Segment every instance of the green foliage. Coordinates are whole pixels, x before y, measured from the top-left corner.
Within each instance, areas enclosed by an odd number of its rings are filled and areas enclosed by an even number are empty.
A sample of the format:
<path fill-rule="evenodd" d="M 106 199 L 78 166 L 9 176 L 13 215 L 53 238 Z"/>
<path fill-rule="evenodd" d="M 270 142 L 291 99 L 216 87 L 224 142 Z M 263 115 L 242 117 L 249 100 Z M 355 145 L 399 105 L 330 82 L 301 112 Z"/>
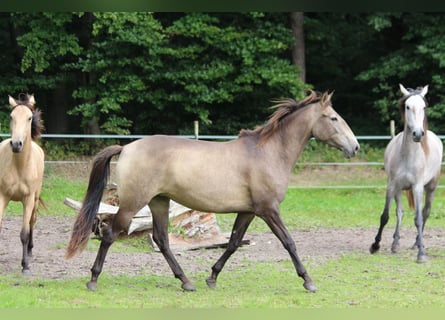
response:
<path fill-rule="evenodd" d="M 179 133 L 187 129 L 194 120 L 200 120 L 209 132 L 234 133 L 233 123 L 243 123 L 236 128 L 236 133 L 247 125 L 253 126 L 264 120 L 270 99 L 281 97 L 300 97 L 307 86 L 300 81 L 296 67 L 291 64 L 290 55 L 293 39 L 285 14 L 269 13 L 236 13 L 230 14 L 122 12 L 65 13 L 43 13 L 12 14 L 11 21 L 18 32 L 17 45 L 24 52 L 20 55 L 20 71 L 26 79 L 21 83 L 20 93 L 29 88 L 52 91 L 63 82 L 68 92 L 72 93 L 74 105 L 70 107 L 69 114 L 80 120 L 76 125 L 88 132 L 99 130 L 104 133 L 126 134 L 130 133 Z M 8 21 L 5 15 L 0 23 Z M 12 77 L 12 83 L 19 78 Z"/>
<path fill-rule="evenodd" d="M 17 43 L 26 49 L 23 56 L 21 66 L 21 71 L 24 72 L 29 69 L 33 68 L 35 72 L 39 73 L 53 66 L 56 59 L 69 55 L 77 56 L 82 52 L 76 35 L 68 32 L 61 32 L 61 30 L 66 30 L 68 24 L 72 23 L 73 15 L 69 13 L 42 12 L 44 13 L 31 13 L 23 15 L 13 14 L 14 20 L 17 28 L 20 28 L 32 30 L 32 32 L 25 32 L 17 38 Z"/>
<path fill-rule="evenodd" d="M 381 134 L 390 119 L 399 120 L 397 101 L 400 96 L 398 82 L 410 87 L 430 84 L 428 115 L 431 129 L 440 132 L 445 108 L 445 79 L 442 72 L 445 65 L 445 41 L 441 31 L 445 17 L 444 13 L 418 13 L 378 12 L 372 13 L 310 12 L 304 14 L 306 61 L 306 85 L 299 80 L 299 71 L 291 62 L 291 53 L 294 42 L 287 13 L 244 12 L 240 13 L 106 12 L 31 12 L 9 13 L 0 13 L 0 56 L 3 63 L 0 67 L 0 96 L 15 95 L 21 92 L 34 92 L 51 115 L 55 109 L 69 111 L 69 125 L 63 128 L 75 132 L 100 133 L 191 134 L 193 120 L 200 120 L 202 133 L 211 134 L 237 134 L 241 128 L 252 128 L 262 123 L 270 113 L 271 98 L 301 97 L 305 89 L 312 87 L 320 91 L 336 91 L 333 100 L 335 108 L 346 119 L 357 134 Z"/>
<path fill-rule="evenodd" d="M 440 132 L 444 118 L 445 110 L 445 104 L 442 98 L 445 94 L 445 79 L 443 75 L 443 69 L 445 65 L 445 38 L 441 32 L 445 19 L 444 14 L 428 13 L 403 13 L 381 14 L 377 13 L 369 17 L 369 24 L 380 34 L 391 34 L 391 39 L 386 52 L 367 69 L 362 71 L 356 79 L 367 82 L 372 85 L 370 89 L 376 97 L 374 106 L 384 120 L 394 119 L 399 121 L 400 117 L 398 110 L 398 99 L 402 96 L 397 85 L 401 83 L 408 87 L 415 88 L 419 86 L 430 85 L 427 97 L 431 106 L 428 110 L 430 128 Z"/>

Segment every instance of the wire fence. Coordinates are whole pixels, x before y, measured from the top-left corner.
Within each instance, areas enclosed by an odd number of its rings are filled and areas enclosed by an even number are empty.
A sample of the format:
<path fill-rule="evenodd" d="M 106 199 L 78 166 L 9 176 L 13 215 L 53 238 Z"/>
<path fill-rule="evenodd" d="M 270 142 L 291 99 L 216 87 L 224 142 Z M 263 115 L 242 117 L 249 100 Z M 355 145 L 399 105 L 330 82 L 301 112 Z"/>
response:
<path fill-rule="evenodd" d="M 42 140 L 61 139 L 110 139 L 119 140 L 125 142 L 129 142 L 149 136 L 150 135 L 109 135 L 93 134 L 89 135 L 85 134 L 42 134 Z M 371 166 L 376 167 L 380 166 L 383 167 L 383 162 L 365 161 L 328 162 L 312 162 L 305 161 L 296 163 L 298 168 L 313 167 L 356 167 L 363 166 L 361 167 Z M 380 189 L 386 188 L 385 184 L 374 184 L 368 184 L 358 185 L 347 183 L 343 185 L 336 184 L 334 185 L 323 184 L 319 185 L 289 185 L 289 188 L 294 189 Z M 84 171 L 88 169 L 91 159 L 88 157 L 83 159 L 69 160 L 46 160 L 45 163 L 51 166 L 68 167 L 81 165 Z M 238 138 L 238 136 L 232 135 L 171 135 L 173 136 L 188 139 L 192 139 L 216 141 L 226 141 Z M 390 135 L 369 135 L 365 136 L 356 136 L 358 141 L 388 141 L 393 137 Z M 10 138 L 10 134 L 0 133 L 0 139 Z M 445 138 L 445 134 L 437 136 L 443 141 Z M 116 161 L 110 162 L 115 165 Z M 438 188 L 445 188 L 439 185 Z"/>
<path fill-rule="evenodd" d="M 127 140 L 135 140 L 150 136 L 148 135 L 116 135 L 94 134 L 42 134 L 41 139 L 104 139 Z M 299 163 L 300 166 L 382 166 L 384 162 L 361 162 L 349 161 L 347 162 L 307 162 Z M 235 135 L 203 135 L 195 134 L 193 135 L 171 135 L 171 136 L 189 139 L 220 141 L 224 140 L 225 141 L 235 139 L 239 137 Z M 358 141 L 382 141 L 386 140 L 389 141 L 392 137 L 392 135 L 362 135 L 356 137 Z M 84 163 L 89 162 L 86 160 L 47 160 L 46 163 L 70 164 L 77 163 Z M 10 138 L 10 133 L 0 133 L 0 138 Z M 437 135 L 441 140 L 445 140 L 445 135 Z M 442 166 L 445 164 L 443 161 Z"/>

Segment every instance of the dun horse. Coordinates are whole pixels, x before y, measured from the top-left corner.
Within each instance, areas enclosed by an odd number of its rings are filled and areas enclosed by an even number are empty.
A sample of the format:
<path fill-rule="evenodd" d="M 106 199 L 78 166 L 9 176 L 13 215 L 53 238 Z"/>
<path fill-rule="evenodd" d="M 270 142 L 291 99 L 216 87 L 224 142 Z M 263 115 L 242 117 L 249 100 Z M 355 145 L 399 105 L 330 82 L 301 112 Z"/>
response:
<path fill-rule="evenodd" d="M 23 246 L 22 265 L 22 272 L 26 275 L 30 275 L 29 262 L 29 257 L 32 256 L 33 240 L 33 230 L 36 219 L 37 210 L 39 205 L 44 169 L 44 152 L 34 140 L 38 139 L 43 128 L 40 118 L 40 111 L 34 107 L 35 103 L 34 96 L 21 94 L 18 98 L 22 100 L 16 100 L 9 96 L 9 102 L 12 108 L 10 116 L 10 124 L 11 138 L 5 140 L 0 143 L 0 228 L 4 211 L 10 201 L 20 201 L 23 205 L 23 222 L 20 237 Z"/>
<path fill-rule="evenodd" d="M 431 131 L 427 127 L 427 118 L 424 111 L 427 106 L 425 98 L 428 90 L 428 86 L 416 90 L 408 89 L 399 84 L 403 96 L 400 101 L 400 108 L 404 125 L 404 130 L 392 139 L 385 150 L 384 161 L 385 170 L 388 177 L 384 209 L 380 219 L 380 227 L 369 252 L 374 253 L 379 250 L 382 232 L 389 218 L 389 211 L 394 198 L 396 202 L 396 211 L 397 221 L 391 249 L 394 254 L 399 250 L 400 227 L 404 213 L 401 200 L 402 190 L 408 190 L 408 198 L 410 206 L 415 209 L 415 216 L 414 221 L 417 228 L 417 237 L 414 247 L 418 247 L 417 262 L 423 262 L 427 260 L 423 239 L 423 231 L 426 221 L 430 214 L 431 206 L 440 175 L 443 147 L 441 140 Z M 425 204 L 422 211 L 423 192 L 425 191 Z"/>
<path fill-rule="evenodd" d="M 350 128 L 331 106 L 331 94 L 318 94 L 312 91 L 301 102 L 290 99 L 281 101 L 275 106 L 276 110 L 266 124 L 252 131 L 242 129 L 238 139 L 226 142 L 197 141 L 159 135 L 138 140 L 123 147 L 117 145 L 108 147 L 98 153 L 94 160 L 87 191 L 83 204 L 73 228 L 72 234 L 67 250 L 67 259 L 85 248 L 109 173 L 109 162 L 113 156 L 120 154 L 116 169 L 120 207 L 109 228 L 104 234 L 92 271 L 92 276 L 86 287 L 96 291 L 99 274 L 102 270 L 107 251 L 119 233 L 127 228 L 132 217 L 141 207 L 148 204 L 152 212 L 153 222 L 153 238 L 172 270 L 175 277 L 181 280 L 183 290 L 196 290 L 186 276 L 169 248 L 167 229 L 168 225 L 169 199 L 173 200 L 193 209 L 206 212 L 226 213 L 237 212 L 227 249 L 212 268 L 212 272 L 207 281 L 208 287 L 215 288 L 217 277 L 227 260 L 238 248 L 249 225 L 256 215 L 264 220 L 289 253 L 298 274 L 304 281 L 304 287 L 310 291 L 316 291 L 316 287 L 297 255 L 296 246 L 280 217 L 279 206 L 285 196 L 290 175 L 309 138 L 314 137 L 343 151 L 345 157 L 355 156 L 360 147 Z"/>

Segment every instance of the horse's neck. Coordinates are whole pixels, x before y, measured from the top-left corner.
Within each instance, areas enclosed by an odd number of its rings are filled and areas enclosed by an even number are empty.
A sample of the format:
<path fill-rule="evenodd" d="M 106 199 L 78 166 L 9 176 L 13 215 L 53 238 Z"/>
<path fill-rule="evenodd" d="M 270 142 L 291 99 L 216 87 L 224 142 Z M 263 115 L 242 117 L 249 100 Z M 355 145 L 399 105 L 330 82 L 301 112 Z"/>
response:
<path fill-rule="evenodd" d="M 308 141 L 312 136 L 312 128 L 315 122 L 314 118 L 315 107 L 307 107 L 289 116 L 288 122 L 281 128 L 281 132 L 277 132 L 273 138 L 275 140 L 274 145 L 278 148 L 277 153 L 282 159 L 284 166 L 289 170 L 293 169 L 300 155 L 304 149 Z"/>
<path fill-rule="evenodd" d="M 412 131 L 407 128 L 407 126 L 405 126 L 403 134 L 401 152 L 402 156 L 411 159 L 419 158 L 420 157 L 424 157 L 425 152 L 424 147 L 427 143 L 427 132 L 425 132 L 425 136 L 422 138 L 422 142 L 414 142 L 413 139 L 413 135 Z"/>
<path fill-rule="evenodd" d="M 26 140 L 23 146 L 23 148 L 21 152 L 17 153 L 13 153 L 13 161 L 17 167 L 21 168 L 25 166 L 29 161 L 30 156 L 32 151 L 32 141 L 28 140 Z"/>

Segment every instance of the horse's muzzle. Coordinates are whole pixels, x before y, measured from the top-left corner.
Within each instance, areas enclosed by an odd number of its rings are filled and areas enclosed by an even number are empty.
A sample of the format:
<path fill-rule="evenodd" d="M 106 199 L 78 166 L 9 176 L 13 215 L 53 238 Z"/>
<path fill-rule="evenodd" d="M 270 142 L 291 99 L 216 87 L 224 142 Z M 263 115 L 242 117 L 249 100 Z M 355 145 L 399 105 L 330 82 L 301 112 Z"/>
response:
<path fill-rule="evenodd" d="M 355 157 L 360 149 L 360 145 L 357 143 L 356 145 L 349 149 L 350 148 L 345 148 L 342 150 L 345 157 L 348 158 Z"/>
<path fill-rule="evenodd" d="M 14 154 L 15 153 L 20 153 L 22 151 L 23 147 L 23 142 L 21 140 L 17 141 L 12 141 L 11 139 L 10 144 L 11 148 Z"/>
<path fill-rule="evenodd" d="M 426 133 L 422 130 L 418 130 L 420 131 L 413 131 L 413 141 L 416 142 L 420 142 L 423 137 L 425 134 Z"/>

